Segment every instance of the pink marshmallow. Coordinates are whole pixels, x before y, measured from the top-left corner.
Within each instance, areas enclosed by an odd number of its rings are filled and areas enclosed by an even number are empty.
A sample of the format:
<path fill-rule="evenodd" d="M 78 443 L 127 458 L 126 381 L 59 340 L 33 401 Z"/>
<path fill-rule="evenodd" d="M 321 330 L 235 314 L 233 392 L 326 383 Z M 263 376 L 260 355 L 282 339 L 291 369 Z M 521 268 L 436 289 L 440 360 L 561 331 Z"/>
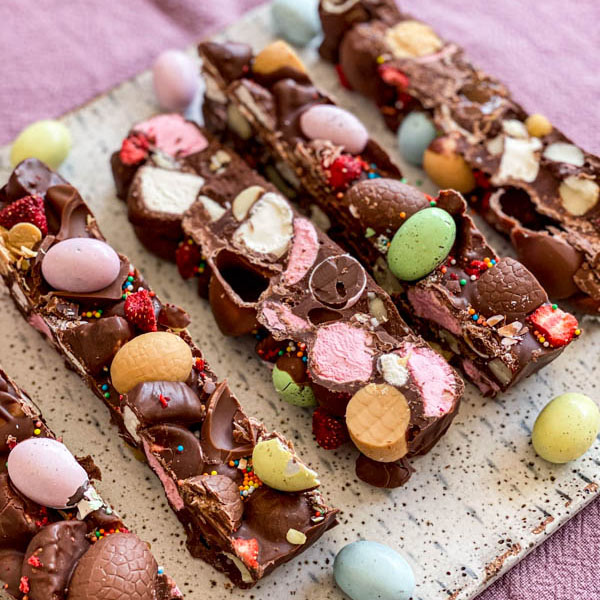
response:
<path fill-rule="evenodd" d="M 415 312 L 418 317 L 427 319 L 432 321 L 456 335 L 461 337 L 462 333 L 460 323 L 445 306 L 442 305 L 433 291 L 414 288 L 408 290 L 408 298 Z"/>
<path fill-rule="evenodd" d="M 260 315 L 266 323 L 269 329 L 274 329 L 291 334 L 308 330 L 311 326 L 308 322 L 294 314 L 290 309 L 282 305 L 272 302 L 268 302 L 263 305 L 260 311 Z"/>
<path fill-rule="evenodd" d="M 412 378 L 422 394 L 424 404 L 423 409 L 425 417 L 439 417 L 451 411 L 455 403 L 455 397 L 453 388 L 454 378 L 452 370 L 443 358 L 434 351 L 426 347 L 419 347 L 408 345 L 401 354 L 408 357 L 408 368 Z"/>
<path fill-rule="evenodd" d="M 296 218 L 294 221 L 294 231 L 293 244 L 291 249 L 287 266 L 284 276 L 286 283 L 290 284 L 294 284 L 301 280 L 314 263 L 317 257 L 319 249 L 318 237 L 314 227 L 311 222 L 303 218 Z"/>
<path fill-rule="evenodd" d="M 199 129 L 193 124 L 185 120 L 181 115 L 172 113 L 158 115 L 135 126 L 135 131 L 141 132 L 154 139 L 154 142 L 157 148 L 172 156 L 185 156 L 199 152 L 208 147 L 208 142 Z"/>
<path fill-rule="evenodd" d="M 311 367 L 316 374 L 324 379 L 340 383 L 368 380 L 371 375 L 373 367 L 373 350 L 371 346 L 372 336 L 366 331 L 345 323 L 333 323 L 318 329 L 315 341 L 310 353 Z"/>

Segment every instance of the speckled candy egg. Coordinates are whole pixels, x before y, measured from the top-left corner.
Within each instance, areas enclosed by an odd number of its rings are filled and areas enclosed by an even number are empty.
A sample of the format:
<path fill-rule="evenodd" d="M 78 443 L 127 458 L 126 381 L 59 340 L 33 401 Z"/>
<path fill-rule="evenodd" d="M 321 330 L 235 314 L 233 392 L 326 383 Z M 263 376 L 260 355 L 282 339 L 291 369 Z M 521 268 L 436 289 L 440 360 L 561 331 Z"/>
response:
<path fill-rule="evenodd" d="M 333 105 L 322 104 L 311 107 L 300 116 L 300 127 L 305 136 L 314 140 L 326 140 L 343 147 L 348 153 L 359 154 L 365 147 L 369 137 L 366 129 L 357 117 L 345 110 Z"/>
<path fill-rule="evenodd" d="M 315 406 L 317 403 L 313 391 L 309 385 L 303 385 L 295 382 L 291 375 L 287 372 L 275 366 L 272 372 L 272 378 L 274 386 L 280 397 L 284 401 L 293 405 L 303 407 Z"/>
<path fill-rule="evenodd" d="M 54 169 L 58 168 L 68 155 L 72 145 L 71 135 L 68 128 L 61 122 L 54 120 L 41 120 L 31 124 L 20 133 L 13 143 L 11 150 L 10 160 L 13 167 L 27 158 L 36 158 L 42 161 Z"/>
<path fill-rule="evenodd" d="M 398 230 L 392 240 L 387 257 L 389 267 L 393 274 L 401 280 L 406 281 L 414 281 L 427 275 L 445 260 L 453 246 L 456 236 L 456 226 L 453 218 L 449 213 L 436 207 L 430 207 L 416 213 L 408 219 Z"/>
<path fill-rule="evenodd" d="M 87 473 L 79 464 L 67 448 L 61 443 L 55 440 L 47 438 L 30 438 L 16 445 L 8 456 L 7 467 L 9 477 L 13 485 L 25 496 L 31 500 L 43 506 L 59 509 L 63 509 L 73 505 L 70 499 L 74 497 L 80 489 L 87 485 L 88 479 Z"/>
<path fill-rule="evenodd" d="M 421 166 L 423 162 L 423 156 L 425 151 L 429 145 L 436 137 L 437 133 L 434 125 L 430 118 L 423 112 L 412 112 L 404 118 L 398 130 L 397 135 L 398 144 L 400 152 L 404 159 L 412 165 Z"/>
<path fill-rule="evenodd" d="M 198 88 L 198 79 L 197 68 L 192 60 L 186 53 L 176 50 L 167 50 L 159 55 L 152 68 L 154 88 L 158 102 L 163 109 L 170 111 L 183 111 L 192 103 Z"/>
<path fill-rule="evenodd" d="M 89 293 L 98 291 L 105 288 L 115 281 L 120 271 L 120 261 L 118 255 L 109 245 L 102 241 L 88 238 L 71 238 L 53 245 L 47 253 L 42 262 L 42 273 L 44 278 L 54 289 L 77 293 Z"/>
<path fill-rule="evenodd" d="M 600 411 L 594 401 L 587 396 L 579 393 L 565 393 L 553 399 L 546 405 L 537 418 L 533 428 L 532 441 L 535 450 L 539 456 L 552 463 L 564 463 L 578 458 L 584 454 L 594 442 L 600 427 Z"/>
<path fill-rule="evenodd" d="M 410 566 L 400 554 L 389 547 L 379 543 L 370 541 L 358 541 L 347 545 L 337 554 L 334 563 L 334 575 L 337 585 L 353 600 L 408 600 L 412 597 L 415 586 L 414 574 Z"/>
<path fill-rule="evenodd" d="M 274 32 L 289 42 L 302 47 L 308 44 L 320 31 L 320 23 L 318 13 L 318 0 L 273 0 L 271 7 L 271 17 Z"/>

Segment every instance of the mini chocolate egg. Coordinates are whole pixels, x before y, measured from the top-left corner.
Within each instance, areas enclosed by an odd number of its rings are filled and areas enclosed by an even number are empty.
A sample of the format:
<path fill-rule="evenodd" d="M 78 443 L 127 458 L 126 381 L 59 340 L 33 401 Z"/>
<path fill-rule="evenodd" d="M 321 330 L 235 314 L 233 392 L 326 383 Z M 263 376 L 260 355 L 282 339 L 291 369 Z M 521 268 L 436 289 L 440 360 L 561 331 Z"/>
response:
<path fill-rule="evenodd" d="M 255 474 L 260 480 L 273 489 L 286 492 L 294 492 L 312 489 L 320 484 L 317 473 L 309 468 L 286 446 L 277 437 L 266 440 L 259 441 L 253 449 L 252 460 Z"/>
<path fill-rule="evenodd" d="M 422 166 L 424 152 L 437 135 L 436 129 L 431 119 L 423 112 L 416 111 L 407 115 L 403 120 L 397 132 L 397 139 L 400 152 L 403 157 L 408 163 L 418 166 Z"/>
<path fill-rule="evenodd" d="M 415 578 L 411 567 L 401 555 L 390 547 L 376 542 L 362 540 L 345 545 L 337 555 L 334 562 L 334 575 L 337 585 L 353 600 L 408 600 L 412 597 L 415 586 Z"/>
<path fill-rule="evenodd" d="M 289 373 L 274 366 L 272 373 L 272 378 L 274 386 L 280 397 L 284 401 L 296 406 L 305 407 L 317 405 L 314 394 L 310 386 L 296 383 Z"/>
<path fill-rule="evenodd" d="M 321 28 L 318 13 L 318 0 L 273 0 L 270 8 L 272 24 L 275 34 L 281 36 L 287 41 L 301 47 L 305 46 L 319 33 Z"/>
<path fill-rule="evenodd" d="M 556 397 L 547 404 L 537 417 L 532 431 L 532 442 L 535 450 L 540 457 L 552 463 L 565 463 L 578 458 L 586 452 L 593 443 L 600 429 L 600 411 L 596 403 L 588 396 L 578 393 L 566 393 Z"/>
<path fill-rule="evenodd" d="M 70 131 L 63 123 L 56 120 L 40 120 L 29 125 L 20 133 L 13 143 L 10 158 L 12 168 L 27 158 L 37 158 L 52 168 L 57 169 L 66 158 L 72 146 L 72 141 Z"/>
<path fill-rule="evenodd" d="M 56 290 L 78 293 L 89 293 L 98 291 L 105 288 L 115 281 L 120 271 L 120 260 L 116 252 L 106 243 L 100 240 L 88 238 L 71 238 L 53 245 L 47 253 L 42 262 L 42 274 L 47 283 Z"/>
<path fill-rule="evenodd" d="M 450 137 L 442 137 L 434 139 L 423 154 L 423 168 L 436 185 L 441 189 L 453 189 L 464 194 L 472 190 L 476 184 L 472 170 L 463 157 L 457 151 L 455 139 Z"/>
<path fill-rule="evenodd" d="M 8 457 L 7 464 L 8 475 L 12 483 L 24 496 L 41 505 L 49 508 L 62 509 L 74 506 L 79 499 L 78 495 L 88 484 L 88 478 L 87 474 L 64 444 L 49 438 L 30 438 L 18 444 L 13 448 Z"/>
<path fill-rule="evenodd" d="M 368 141 L 369 136 L 366 129 L 359 119 L 349 112 L 334 105 L 321 104 L 311 107 L 300 115 L 300 126 L 304 135 L 313 140 L 326 140 L 343 147 L 348 153 L 358 154 L 364 149 Z"/>
<path fill-rule="evenodd" d="M 399 279 L 405 281 L 414 281 L 427 275 L 445 260 L 453 246 L 456 236 L 456 225 L 453 218 L 448 212 L 436 207 L 430 207 L 416 213 L 408 219 L 397 231 L 392 240 L 388 251 L 387 260 L 391 271 Z"/>
<path fill-rule="evenodd" d="M 199 83 L 198 79 L 197 68 L 190 56 L 180 50 L 167 50 L 159 55 L 152 68 L 154 90 L 160 106 L 167 111 L 184 111 L 192 102 L 197 92 Z"/>

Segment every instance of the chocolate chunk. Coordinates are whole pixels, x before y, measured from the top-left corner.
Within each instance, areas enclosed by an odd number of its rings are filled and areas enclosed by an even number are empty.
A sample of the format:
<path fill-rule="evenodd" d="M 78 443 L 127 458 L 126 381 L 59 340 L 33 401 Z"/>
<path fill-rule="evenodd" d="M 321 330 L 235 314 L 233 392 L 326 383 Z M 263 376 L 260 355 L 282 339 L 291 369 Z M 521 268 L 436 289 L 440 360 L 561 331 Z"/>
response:
<path fill-rule="evenodd" d="M 250 46 L 246 44 L 233 42 L 227 42 L 220 44 L 212 42 L 205 42 L 201 44 L 202 50 L 206 55 L 211 57 L 211 60 L 217 68 L 222 77 L 228 82 L 232 81 L 241 77 L 246 73 L 249 67 L 252 56 L 252 50 Z"/>
<path fill-rule="evenodd" d="M 85 522 L 75 521 L 60 521 L 44 527 L 31 541 L 25 553 L 22 568 L 22 575 L 28 577 L 30 588 L 27 596 L 32 600 L 61 600 L 65 598 L 65 593 L 72 574 L 79 559 L 90 547 L 90 542 L 86 539 L 87 529 Z"/>
<path fill-rule="evenodd" d="M 350 209 L 356 211 L 359 220 L 365 230 L 369 227 L 377 234 L 383 233 L 389 236 L 394 234 L 407 218 L 419 211 L 430 206 L 430 202 L 426 196 L 416 188 L 405 184 L 396 179 L 382 178 L 360 181 L 345 194 L 344 204 L 354 208 Z"/>
<path fill-rule="evenodd" d="M 60 334 L 62 339 L 70 348 L 74 354 L 94 376 L 99 375 L 104 367 L 109 365 L 119 349 L 127 342 L 134 337 L 133 329 L 127 320 L 118 316 L 111 316 L 83 324 L 76 327 L 67 329 Z"/>
<path fill-rule="evenodd" d="M 244 507 L 237 484 L 227 476 L 221 475 L 211 475 L 206 474 L 190 478 L 180 482 L 179 490 L 187 504 L 192 507 L 197 507 L 199 511 L 211 518 L 212 525 L 218 527 L 226 535 L 234 533 L 240 526 L 244 512 Z"/>
<path fill-rule="evenodd" d="M 141 432 L 142 437 L 149 439 L 152 444 L 151 448 L 152 452 L 160 457 L 168 469 L 172 471 L 177 479 L 186 479 L 202 473 L 204 465 L 202 450 L 197 437 L 188 429 L 178 425 L 170 424 L 161 424 L 149 428 Z"/>
<path fill-rule="evenodd" d="M 305 496 L 295 496 L 277 491 L 262 485 L 250 495 L 245 503 L 246 527 L 258 533 L 269 541 L 283 543 L 286 538 L 287 531 L 291 528 L 303 531 L 309 526 L 312 513 L 311 508 Z"/>
<path fill-rule="evenodd" d="M 208 462 L 214 462 L 227 463 L 232 460 L 243 458 L 251 455 L 255 444 L 254 431 L 248 419 L 242 411 L 238 401 L 232 394 L 226 383 L 220 383 L 208 401 L 206 417 L 201 430 L 201 439 L 202 449 Z"/>
<path fill-rule="evenodd" d="M 360 298 L 365 288 L 367 282 L 364 268 L 353 258 L 347 255 L 340 255 L 325 259 L 313 269 L 309 282 L 310 290 L 316 299 L 328 307 L 337 308 L 348 308 L 354 305 Z"/>
<path fill-rule="evenodd" d="M 320 95 L 314 86 L 299 83 L 293 79 L 288 78 L 277 82 L 273 87 L 272 91 L 274 96 L 279 127 L 287 138 L 292 139 L 303 135 L 299 123 L 299 118 L 300 114 L 316 103 L 320 102 Z"/>
<path fill-rule="evenodd" d="M 161 423 L 193 424 L 202 422 L 204 415 L 204 408 L 196 393 L 184 382 L 157 381 L 141 383 L 134 387 L 122 400 L 123 410 L 127 407 L 133 410 L 142 428 Z"/>
<path fill-rule="evenodd" d="M 537 231 L 527 230 L 516 226 L 511 233 L 511 240 L 522 263 L 533 272 L 552 298 L 563 299 L 578 293 L 579 289 L 572 278 L 579 269 L 584 259 L 584 255 L 560 237 L 551 234 L 545 231 Z"/>
<path fill-rule="evenodd" d="M 384 463 L 375 461 L 361 454 L 356 461 L 356 474 L 358 478 L 367 483 L 376 487 L 385 488 L 394 488 L 403 485 L 410 477 L 414 470 L 404 458 L 396 462 Z"/>
<path fill-rule="evenodd" d="M 4 584 L 4 589 L 10 594 L 15 597 L 19 597 L 20 593 L 19 587 L 20 585 L 21 569 L 24 553 L 16 550 L 8 549 L 0 550 L 0 579 Z"/>
<path fill-rule="evenodd" d="M 17 397 L 16 392 L 9 383 L 0 373 L 0 452 L 8 448 L 2 446 L 6 444 L 10 435 L 17 443 L 32 436 L 35 427 L 33 419 L 24 412 L 22 404 Z"/>
<path fill-rule="evenodd" d="M 28 158 L 19 164 L 15 169 L 9 178 L 6 188 L 6 197 L 9 202 L 15 201 L 27 195 L 39 195 L 44 196 L 50 187 L 67 183 L 59 174 L 51 170 L 42 162 L 35 158 Z"/>
<path fill-rule="evenodd" d="M 167 303 L 162 306 L 158 316 L 158 323 L 173 330 L 178 330 L 185 329 L 190 324 L 191 320 L 187 312 L 177 305 Z"/>
<path fill-rule="evenodd" d="M 147 545 L 133 534 L 127 533 L 115 533 L 103 538 L 97 542 L 84 554 L 76 568 L 69 587 L 69 600 L 109 599 L 114 600 L 156 600 L 157 564 Z"/>
<path fill-rule="evenodd" d="M 520 263 L 509 257 L 506 257 L 498 262 L 496 266 L 485 271 L 477 281 L 472 298 L 472 304 L 474 309 L 485 317 L 491 317 L 497 315 L 505 315 L 507 323 L 522 319 L 548 300 L 547 294 L 532 274 Z"/>
<path fill-rule="evenodd" d="M 91 213 L 76 189 L 69 185 L 58 185 L 48 188 L 46 195 L 46 213 L 49 218 L 49 230 L 52 232 L 56 231 L 55 235 L 58 242 L 69 238 L 78 237 L 92 237 L 88 231 L 89 223 L 92 223 L 91 217 Z"/>
<path fill-rule="evenodd" d="M 41 507 L 26 499 L 15 491 L 10 484 L 7 473 L 0 473 L 0 516 L 0 547 L 21 550 L 25 549 L 30 539 L 38 530 L 37 522 L 41 522 L 45 516 Z"/>

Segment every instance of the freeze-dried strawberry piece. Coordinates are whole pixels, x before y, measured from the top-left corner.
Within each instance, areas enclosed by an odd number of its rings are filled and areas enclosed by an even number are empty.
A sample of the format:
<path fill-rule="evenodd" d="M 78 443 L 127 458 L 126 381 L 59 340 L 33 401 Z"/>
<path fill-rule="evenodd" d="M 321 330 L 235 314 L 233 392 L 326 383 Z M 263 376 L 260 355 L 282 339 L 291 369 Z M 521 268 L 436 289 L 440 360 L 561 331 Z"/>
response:
<path fill-rule="evenodd" d="M 258 568 L 258 560 L 257 562 L 259 547 L 258 542 L 256 538 L 247 539 L 241 538 L 237 538 L 232 541 L 235 550 L 237 554 L 247 566 L 254 568 Z"/>
<path fill-rule="evenodd" d="M 332 163 L 328 170 L 329 174 L 328 182 L 332 187 L 337 189 L 345 187 L 362 175 L 363 165 L 362 161 L 350 155 L 341 155 Z"/>
<path fill-rule="evenodd" d="M 31 223 L 39 228 L 43 235 L 47 234 L 48 230 L 43 197 L 36 195 L 32 195 L 20 199 L 8 205 L 0 211 L 0 226 L 4 227 L 8 229 L 19 223 Z"/>
<path fill-rule="evenodd" d="M 318 445 L 325 449 L 330 450 L 336 449 L 349 440 L 349 435 L 345 423 L 339 418 L 334 417 L 321 407 L 314 410 L 313 416 L 312 431 L 316 438 Z"/>
<path fill-rule="evenodd" d="M 124 164 L 130 165 L 134 165 L 139 163 L 146 159 L 148 155 L 150 146 L 150 141 L 145 134 L 138 132 L 134 132 L 123 140 L 121 149 L 119 153 L 119 157 Z"/>
<path fill-rule="evenodd" d="M 176 251 L 176 263 L 179 272 L 183 279 L 188 279 L 194 276 L 197 272 L 199 263 L 202 261 L 202 254 L 199 246 L 195 244 L 184 241 L 179 246 Z"/>
<path fill-rule="evenodd" d="M 562 310 L 554 305 L 546 304 L 541 306 L 529 317 L 529 321 L 533 324 L 535 328 L 545 339 L 552 347 L 560 347 L 566 345 L 572 340 L 579 330 L 578 321 L 573 315 Z"/>
<path fill-rule="evenodd" d="M 142 290 L 129 295 L 125 301 L 124 310 L 126 319 L 143 331 L 148 332 L 157 331 L 157 323 L 153 305 L 150 294 L 147 290 Z"/>
<path fill-rule="evenodd" d="M 378 69 L 380 75 L 384 82 L 397 88 L 402 91 L 407 90 L 410 84 L 410 80 L 408 76 L 397 68 L 385 65 L 381 65 Z"/>
<path fill-rule="evenodd" d="M 352 88 L 348 81 L 346 76 L 342 69 L 341 64 L 336 64 L 335 67 L 338 77 L 340 82 L 343 87 L 349 90 L 352 90 Z"/>

